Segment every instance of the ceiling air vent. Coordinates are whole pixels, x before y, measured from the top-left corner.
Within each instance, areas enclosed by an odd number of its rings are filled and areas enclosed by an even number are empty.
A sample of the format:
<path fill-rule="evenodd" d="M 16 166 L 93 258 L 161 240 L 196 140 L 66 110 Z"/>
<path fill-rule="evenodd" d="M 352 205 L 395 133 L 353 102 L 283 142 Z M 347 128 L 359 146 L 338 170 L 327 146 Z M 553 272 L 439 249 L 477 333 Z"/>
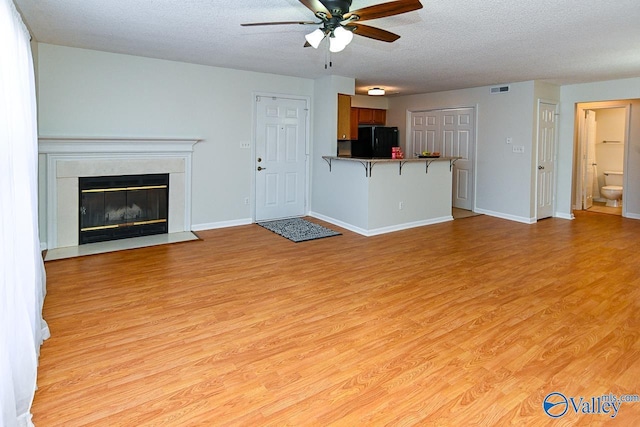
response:
<path fill-rule="evenodd" d="M 511 87 L 507 85 L 505 86 L 500 86 L 492 87 L 490 88 L 490 92 L 491 94 L 504 93 L 509 92 L 510 88 Z"/>

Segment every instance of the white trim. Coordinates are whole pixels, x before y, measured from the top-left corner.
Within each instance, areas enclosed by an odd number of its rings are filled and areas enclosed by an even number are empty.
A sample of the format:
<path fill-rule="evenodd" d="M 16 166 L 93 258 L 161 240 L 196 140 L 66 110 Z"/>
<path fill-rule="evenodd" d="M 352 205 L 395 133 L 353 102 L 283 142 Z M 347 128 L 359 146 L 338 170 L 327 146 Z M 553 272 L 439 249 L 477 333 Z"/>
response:
<path fill-rule="evenodd" d="M 251 224 L 254 222 L 252 218 L 245 218 L 243 219 L 216 222 L 212 223 L 194 224 L 190 227 L 194 231 L 203 231 L 207 230 L 224 228 L 238 226 Z"/>
<path fill-rule="evenodd" d="M 315 212 L 310 212 L 309 216 L 325 221 L 337 226 L 367 237 L 399 231 L 418 227 L 451 221 L 454 219 L 453 216 L 447 216 L 425 220 L 406 223 L 385 227 L 367 230 L 335 219 Z"/>
<path fill-rule="evenodd" d="M 70 137 L 40 136 L 38 147 L 39 154 L 85 153 L 178 153 L 193 152 L 193 146 L 202 140 L 194 138 L 187 139 L 173 138 L 152 138 L 130 137 Z"/>
<path fill-rule="evenodd" d="M 537 222 L 536 218 L 534 217 L 529 218 L 507 214 L 502 213 L 478 208 L 476 208 L 475 213 L 479 213 L 494 217 L 518 222 L 528 224 L 533 224 Z"/>
<path fill-rule="evenodd" d="M 560 213 L 556 212 L 554 215 L 555 218 L 557 218 L 569 220 L 574 220 L 575 218 L 575 216 L 571 213 L 572 214 Z"/>

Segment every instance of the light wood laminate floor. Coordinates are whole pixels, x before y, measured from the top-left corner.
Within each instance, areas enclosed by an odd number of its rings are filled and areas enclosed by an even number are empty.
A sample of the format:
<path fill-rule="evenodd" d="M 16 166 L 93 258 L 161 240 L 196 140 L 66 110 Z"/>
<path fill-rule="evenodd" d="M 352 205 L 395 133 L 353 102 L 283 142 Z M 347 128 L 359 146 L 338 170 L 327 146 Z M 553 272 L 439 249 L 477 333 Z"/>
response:
<path fill-rule="evenodd" d="M 529 226 L 484 215 L 367 238 L 336 227 L 344 235 L 296 244 L 254 224 L 197 233 L 202 240 L 47 262 L 48 291 L 43 312 L 53 335 L 42 346 L 33 420 L 36 426 L 247 426 L 280 425 L 353 426 L 640 425 L 640 403 L 623 403 L 615 419 L 606 414 L 577 414 L 571 409 L 556 421 L 544 413 L 541 401 L 551 392 L 588 399 L 606 394 L 640 394 L 640 221 L 596 213 L 577 212 L 575 221 L 550 218 Z"/>

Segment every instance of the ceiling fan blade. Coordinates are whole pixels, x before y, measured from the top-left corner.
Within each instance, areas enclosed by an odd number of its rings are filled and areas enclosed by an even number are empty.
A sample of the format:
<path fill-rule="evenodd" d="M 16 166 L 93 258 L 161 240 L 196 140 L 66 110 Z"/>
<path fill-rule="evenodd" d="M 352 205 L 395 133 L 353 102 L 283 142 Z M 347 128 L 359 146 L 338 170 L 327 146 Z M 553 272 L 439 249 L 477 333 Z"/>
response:
<path fill-rule="evenodd" d="M 322 19 L 322 16 L 318 16 L 318 12 L 319 12 L 325 15 L 327 19 L 330 19 L 332 16 L 330 12 L 324 4 L 319 0 L 299 0 L 302 4 L 312 11 L 315 15 Z"/>
<path fill-rule="evenodd" d="M 377 40 L 388 42 L 393 42 L 401 37 L 394 33 L 384 30 L 366 25 L 362 24 L 355 23 L 351 23 L 344 26 L 352 30 L 355 34 Z"/>
<path fill-rule="evenodd" d="M 282 22 L 269 22 L 249 23 L 245 23 L 240 25 L 243 26 L 257 26 L 278 25 L 288 25 L 292 24 L 307 25 L 316 25 L 321 24 L 321 22 L 303 21 L 284 21 Z"/>
<path fill-rule="evenodd" d="M 348 19 L 354 15 L 358 17 L 357 21 L 371 20 L 405 13 L 420 9 L 423 7 L 419 0 L 399 0 L 379 4 L 367 7 L 344 14 L 343 19 Z"/>

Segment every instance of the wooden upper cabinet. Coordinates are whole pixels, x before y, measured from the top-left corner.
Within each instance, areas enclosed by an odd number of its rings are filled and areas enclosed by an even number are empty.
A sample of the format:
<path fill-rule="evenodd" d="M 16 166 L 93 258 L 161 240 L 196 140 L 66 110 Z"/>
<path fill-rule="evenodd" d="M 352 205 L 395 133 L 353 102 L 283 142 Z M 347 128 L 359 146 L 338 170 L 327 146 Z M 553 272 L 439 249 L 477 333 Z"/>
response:
<path fill-rule="evenodd" d="M 386 125 L 386 110 L 382 109 L 358 108 L 358 123 L 365 125 Z"/>
<path fill-rule="evenodd" d="M 351 97 L 348 95 L 338 94 L 338 115 L 337 138 L 339 140 L 351 140 Z"/>
<path fill-rule="evenodd" d="M 358 131 L 359 119 L 358 114 L 360 109 L 356 107 L 352 107 L 351 110 L 351 124 L 350 128 L 351 130 L 350 135 L 351 133 L 350 139 L 353 140 L 357 140 L 358 138 Z"/>

